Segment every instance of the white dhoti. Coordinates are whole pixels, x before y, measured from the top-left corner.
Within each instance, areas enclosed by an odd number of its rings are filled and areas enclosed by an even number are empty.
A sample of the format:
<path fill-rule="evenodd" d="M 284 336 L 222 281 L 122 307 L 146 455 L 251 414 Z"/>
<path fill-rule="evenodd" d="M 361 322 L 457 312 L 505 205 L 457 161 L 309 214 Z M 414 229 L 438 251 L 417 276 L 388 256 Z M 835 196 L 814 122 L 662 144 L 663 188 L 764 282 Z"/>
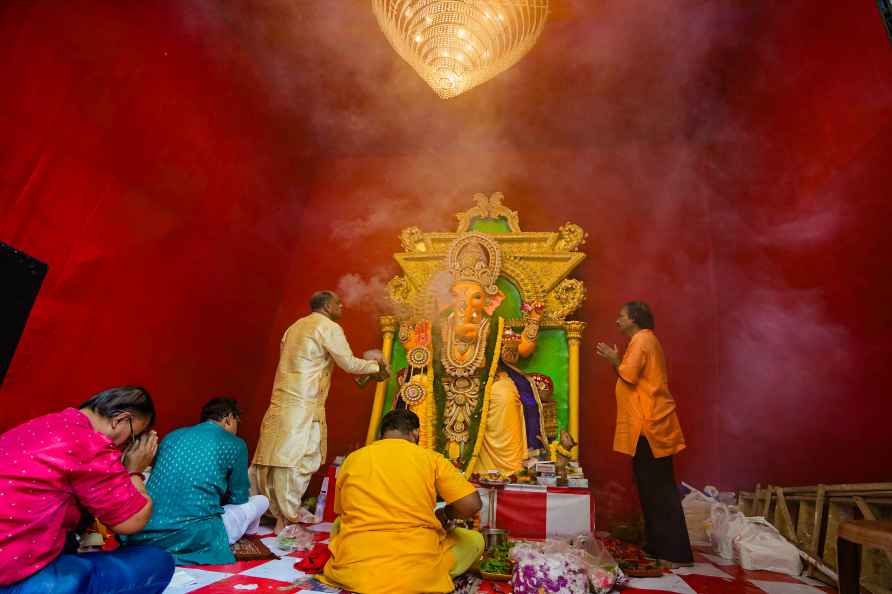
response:
<path fill-rule="evenodd" d="M 318 312 L 296 321 L 285 333 L 282 339 L 280 357 L 270 403 L 262 422 L 259 440 L 249 475 L 254 493 L 265 495 L 270 500 L 270 512 L 279 519 L 294 523 L 298 520 L 300 504 L 311 477 L 327 458 L 327 429 L 325 417 L 325 403 L 329 391 L 333 364 L 352 374 L 362 375 L 378 373 L 378 362 L 354 358 L 340 325 Z"/>
<path fill-rule="evenodd" d="M 254 463 L 249 467 L 249 477 L 252 487 L 252 492 L 265 495 L 269 500 L 269 510 L 272 515 L 291 524 L 298 523 L 300 516 L 300 509 L 303 496 L 313 475 L 320 467 L 324 459 L 321 422 L 312 422 L 307 433 L 308 441 L 296 467 L 273 466 Z"/>

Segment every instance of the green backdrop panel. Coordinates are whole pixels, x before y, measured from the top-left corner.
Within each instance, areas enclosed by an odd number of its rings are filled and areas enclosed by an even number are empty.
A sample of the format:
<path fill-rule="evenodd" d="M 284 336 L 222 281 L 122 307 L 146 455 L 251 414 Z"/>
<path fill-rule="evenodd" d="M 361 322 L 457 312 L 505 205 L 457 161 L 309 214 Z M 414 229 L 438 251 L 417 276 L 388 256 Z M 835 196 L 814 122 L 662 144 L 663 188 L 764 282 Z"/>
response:
<path fill-rule="evenodd" d="M 494 218 L 478 218 L 473 219 L 469 230 L 485 233 L 510 233 L 511 229 L 507 221 L 504 217 Z"/>
<path fill-rule="evenodd" d="M 520 319 L 521 315 L 521 311 L 522 299 L 519 291 L 513 283 L 504 277 L 500 276 L 497 280 L 497 286 L 506 297 L 494 312 L 494 316 L 503 318 L 507 320 L 514 319 Z"/>
<path fill-rule="evenodd" d="M 541 329 L 535 352 L 527 359 L 520 359 L 517 366 L 527 373 L 537 372 L 545 374 L 552 378 L 554 385 L 554 399 L 556 403 L 556 414 L 559 431 L 568 428 L 569 409 L 568 404 L 569 354 L 565 331 L 561 328 Z"/>
<path fill-rule="evenodd" d="M 395 372 L 406 367 L 406 352 L 404 347 L 395 336 L 391 359 L 391 369 Z M 393 373 L 388 381 L 385 397 L 384 407 L 382 413 L 385 414 L 390 411 L 393 405 L 394 397 L 398 385 L 396 373 Z"/>

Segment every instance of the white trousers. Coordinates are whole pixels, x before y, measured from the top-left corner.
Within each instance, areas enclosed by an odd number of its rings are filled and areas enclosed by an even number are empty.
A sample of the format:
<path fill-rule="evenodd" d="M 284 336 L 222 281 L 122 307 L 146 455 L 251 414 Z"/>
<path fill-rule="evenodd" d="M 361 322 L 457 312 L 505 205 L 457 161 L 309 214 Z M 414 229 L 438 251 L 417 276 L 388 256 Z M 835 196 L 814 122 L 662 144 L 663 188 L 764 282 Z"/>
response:
<path fill-rule="evenodd" d="M 259 527 L 260 519 L 269 506 L 269 500 L 263 495 L 250 496 L 248 503 L 237 505 L 224 505 L 223 521 L 228 537 L 230 545 L 238 541 L 243 535 L 256 533 Z"/>

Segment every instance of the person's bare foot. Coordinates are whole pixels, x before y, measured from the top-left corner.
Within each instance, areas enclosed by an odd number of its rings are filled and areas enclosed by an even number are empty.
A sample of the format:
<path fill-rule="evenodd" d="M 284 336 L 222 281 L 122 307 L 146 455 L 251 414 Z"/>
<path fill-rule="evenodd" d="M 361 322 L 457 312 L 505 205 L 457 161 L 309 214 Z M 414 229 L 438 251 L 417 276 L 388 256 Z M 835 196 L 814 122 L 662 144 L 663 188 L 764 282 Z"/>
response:
<path fill-rule="evenodd" d="M 283 518 L 277 518 L 276 523 L 274 528 L 274 532 L 276 535 L 280 534 L 280 533 L 286 526 L 287 525 Z"/>

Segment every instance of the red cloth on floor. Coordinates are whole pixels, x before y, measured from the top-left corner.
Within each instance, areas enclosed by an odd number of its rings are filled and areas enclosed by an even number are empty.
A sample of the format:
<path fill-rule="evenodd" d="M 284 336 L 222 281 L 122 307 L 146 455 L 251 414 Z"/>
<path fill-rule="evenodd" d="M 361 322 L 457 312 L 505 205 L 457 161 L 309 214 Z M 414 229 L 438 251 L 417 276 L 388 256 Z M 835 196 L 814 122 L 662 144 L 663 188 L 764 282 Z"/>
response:
<path fill-rule="evenodd" d="M 294 564 L 294 568 L 307 574 L 318 574 L 322 573 L 324 566 L 331 556 L 331 553 L 326 543 L 317 543 L 302 559 Z"/>

